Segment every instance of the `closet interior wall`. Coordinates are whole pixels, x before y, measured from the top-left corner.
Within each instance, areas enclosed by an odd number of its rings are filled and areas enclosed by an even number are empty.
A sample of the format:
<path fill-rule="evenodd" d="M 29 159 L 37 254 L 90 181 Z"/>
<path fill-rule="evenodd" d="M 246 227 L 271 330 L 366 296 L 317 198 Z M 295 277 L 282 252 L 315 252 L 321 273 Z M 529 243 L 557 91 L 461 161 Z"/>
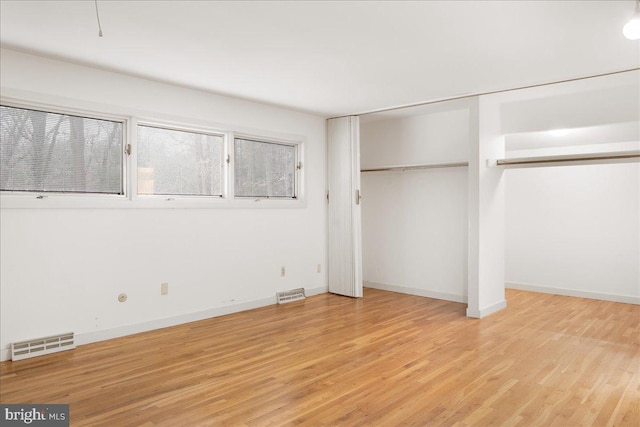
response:
<path fill-rule="evenodd" d="M 467 197 L 468 179 L 466 166 L 441 168 L 363 172 L 361 176 L 362 205 L 363 276 L 364 286 L 466 303 L 467 295 Z M 463 163 L 468 160 L 470 110 L 468 100 L 460 100 L 360 116 L 361 170 L 401 166 Z"/>
<path fill-rule="evenodd" d="M 636 161 L 615 163 L 601 162 L 505 169 L 506 195 L 505 246 L 506 286 L 511 288 L 640 304 L 640 164 Z M 520 91 L 509 95 L 509 99 L 501 107 L 502 124 L 507 158 L 569 154 L 604 153 L 640 150 L 640 70 L 614 75 Z"/>
<path fill-rule="evenodd" d="M 498 166 L 504 186 L 504 205 L 493 203 L 491 186 L 485 187 L 483 206 L 505 216 L 495 223 L 493 214 L 480 219 L 480 235 L 485 242 L 478 252 L 470 251 L 472 210 L 469 202 L 472 168 L 462 167 L 365 172 L 369 169 L 462 162 L 470 160 L 469 147 L 475 147 L 471 98 L 361 116 L 363 270 L 365 286 L 461 302 L 471 301 L 471 290 L 480 293 L 479 317 L 501 304 L 500 291 L 504 287 L 636 304 L 640 304 L 640 165 L 638 158 L 622 161 L 605 160 L 509 167 Z M 492 131 L 504 146 L 500 158 L 512 159 L 564 155 L 585 155 L 640 151 L 640 70 L 618 74 L 480 96 L 479 128 Z M 477 262 L 480 273 L 497 268 L 505 272 L 503 277 L 485 275 L 472 284 L 471 261 Z M 504 266 L 499 257 L 486 261 L 481 254 L 504 252 Z M 481 152 L 480 166 L 496 162 Z M 490 142 L 480 134 L 481 148 Z M 487 237 L 499 236 L 495 242 L 486 242 Z M 480 257 L 471 260 L 468 252 Z"/>

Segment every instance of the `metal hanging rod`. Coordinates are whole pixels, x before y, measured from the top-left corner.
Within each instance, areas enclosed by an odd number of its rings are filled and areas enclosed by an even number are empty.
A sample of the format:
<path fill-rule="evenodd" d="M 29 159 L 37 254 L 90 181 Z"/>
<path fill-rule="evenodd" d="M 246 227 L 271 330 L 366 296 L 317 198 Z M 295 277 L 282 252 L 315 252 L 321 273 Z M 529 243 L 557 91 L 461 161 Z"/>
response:
<path fill-rule="evenodd" d="M 464 167 L 468 167 L 468 162 L 454 162 L 452 163 L 426 164 L 409 165 L 405 165 L 385 167 L 364 169 L 361 169 L 361 172 L 370 172 L 393 171 L 404 171 L 413 170 L 430 169 L 445 168 Z"/>
<path fill-rule="evenodd" d="M 506 166 L 529 165 L 555 163 L 575 162 L 613 160 L 640 160 L 640 150 L 636 150 L 634 151 L 606 152 L 602 153 L 596 153 L 576 155 L 565 155 L 545 156 L 521 158 L 501 159 L 490 161 L 490 164 L 494 166 Z"/>

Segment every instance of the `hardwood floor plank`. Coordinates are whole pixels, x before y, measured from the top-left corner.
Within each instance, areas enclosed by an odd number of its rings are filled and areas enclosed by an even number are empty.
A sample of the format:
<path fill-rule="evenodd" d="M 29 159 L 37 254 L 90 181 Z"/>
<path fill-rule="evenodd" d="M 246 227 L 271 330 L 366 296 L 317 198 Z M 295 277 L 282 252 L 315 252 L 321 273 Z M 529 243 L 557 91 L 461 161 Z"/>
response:
<path fill-rule="evenodd" d="M 267 307 L 79 347 L 72 351 L 0 364 L 0 402 L 5 403 L 69 403 L 73 426 L 203 426 L 360 425 L 385 426 L 405 425 L 462 426 L 640 426 L 640 306 L 511 290 L 507 291 L 508 308 L 482 320 L 465 318 L 465 305 L 365 288 L 365 297 L 358 300 L 327 294 L 284 305 Z"/>

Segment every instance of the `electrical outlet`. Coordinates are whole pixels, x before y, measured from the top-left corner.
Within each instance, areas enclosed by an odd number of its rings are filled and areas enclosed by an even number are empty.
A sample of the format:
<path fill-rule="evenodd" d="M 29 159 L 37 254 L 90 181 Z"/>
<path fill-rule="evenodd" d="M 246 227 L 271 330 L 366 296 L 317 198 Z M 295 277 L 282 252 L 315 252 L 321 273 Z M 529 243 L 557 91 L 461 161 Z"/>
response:
<path fill-rule="evenodd" d="M 321 273 L 322 272 L 322 268 L 321 264 L 317 264 L 317 273 Z"/>
<path fill-rule="evenodd" d="M 168 295 L 168 283 L 161 283 L 161 295 Z"/>
<path fill-rule="evenodd" d="M 280 275 L 281 277 L 285 277 L 285 266 L 281 266 L 280 271 Z"/>

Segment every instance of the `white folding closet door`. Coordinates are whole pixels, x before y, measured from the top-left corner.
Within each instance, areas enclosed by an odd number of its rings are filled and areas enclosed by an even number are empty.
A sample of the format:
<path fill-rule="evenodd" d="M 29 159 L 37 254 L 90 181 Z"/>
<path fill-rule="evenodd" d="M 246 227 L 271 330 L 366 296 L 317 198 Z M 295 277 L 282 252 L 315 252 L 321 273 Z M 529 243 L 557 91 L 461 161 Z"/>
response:
<path fill-rule="evenodd" d="M 359 129 L 359 122 L 358 117 L 352 116 L 328 120 L 327 138 L 328 152 L 328 259 L 328 272 L 329 292 L 352 297 L 363 297 L 362 272 L 360 186 Z"/>

